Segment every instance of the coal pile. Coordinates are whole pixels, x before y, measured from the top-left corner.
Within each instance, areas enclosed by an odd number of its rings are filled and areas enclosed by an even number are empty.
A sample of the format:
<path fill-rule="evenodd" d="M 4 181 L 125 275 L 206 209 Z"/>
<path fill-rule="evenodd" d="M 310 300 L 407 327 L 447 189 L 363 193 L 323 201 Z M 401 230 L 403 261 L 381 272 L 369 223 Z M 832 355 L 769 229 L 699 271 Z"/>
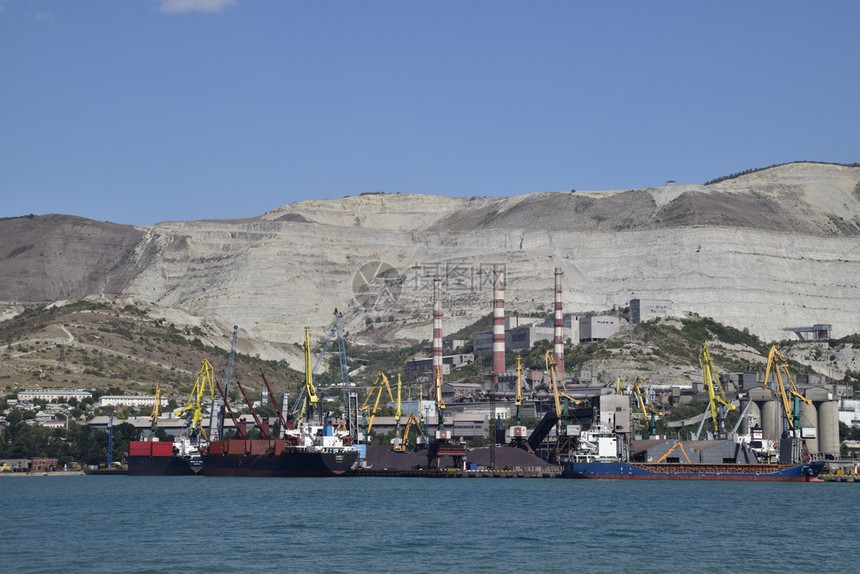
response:
<path fill-rule="evenodd" d="M 374 470 L 406 470 L 425 469 L 429 466 L 427 449 L 415 453 L 401 452 L 395 452 L 376 446 L 368 445 L 366 459 L 368 465 Z M 538 457 L 522 449 L 511 447 L 495 447 L 495 468 L 500 469 L 509 469 L 553 466 Z M 466 458 L 468 464 L 476 464 L 481 467 L 490 467 L 490 448 L 478 448 L 468 452 Z M 444 457 L 441 463 L 442 468 L 451 466 L 450 457 Z"/>

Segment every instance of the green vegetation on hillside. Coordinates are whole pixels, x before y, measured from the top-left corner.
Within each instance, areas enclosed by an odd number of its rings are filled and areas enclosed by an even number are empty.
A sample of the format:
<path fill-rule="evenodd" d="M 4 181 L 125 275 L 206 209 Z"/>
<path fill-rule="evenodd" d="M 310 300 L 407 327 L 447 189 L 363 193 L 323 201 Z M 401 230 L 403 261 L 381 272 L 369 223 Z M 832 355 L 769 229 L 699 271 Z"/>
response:
<path fill-rule="evenodd" d="M 743 171 L 716 178 L 705 183 L 706 186 L 732 179 L 773 168 L 794 163 L 808 163 L 826 165 L 840 165 L 846 167 L 860 167 L 860 163 L 855 163 L 845 164 L 829 162 L 811 161 L 798 161 L 796 162 L 787 162 L 778 164 L 774 164 L 766 167 L 748 169 Z"/>

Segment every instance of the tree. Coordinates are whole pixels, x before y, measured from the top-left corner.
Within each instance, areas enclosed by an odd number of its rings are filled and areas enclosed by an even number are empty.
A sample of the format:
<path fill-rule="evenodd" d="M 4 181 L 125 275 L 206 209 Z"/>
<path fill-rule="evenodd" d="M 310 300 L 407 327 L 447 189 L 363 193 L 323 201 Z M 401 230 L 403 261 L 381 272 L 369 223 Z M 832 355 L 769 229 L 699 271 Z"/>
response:
<path fill-rule="evenodd" d="M 7 427 L 15 426 L 23 420 L 23 415 L 19 409 L 12 409 L 6 416 L 7 423 Z"/>

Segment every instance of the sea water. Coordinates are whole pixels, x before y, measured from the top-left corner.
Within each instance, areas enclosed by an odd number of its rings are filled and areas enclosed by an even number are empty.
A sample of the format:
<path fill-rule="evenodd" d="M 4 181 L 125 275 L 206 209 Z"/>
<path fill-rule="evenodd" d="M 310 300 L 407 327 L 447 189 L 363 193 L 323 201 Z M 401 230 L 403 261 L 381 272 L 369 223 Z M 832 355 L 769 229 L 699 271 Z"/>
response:
<path fill-rule="evenodd" d="M 774 483 L 477 478 L 471 479 L 393 478 L 217 478 L 209 477 L 50 476 L 0 478 L 0 573 L 93 573 L 404 572 L 415 573 L 464 572 L 753 572 L 860 572 L 860 485 L 847 483 Z"/>

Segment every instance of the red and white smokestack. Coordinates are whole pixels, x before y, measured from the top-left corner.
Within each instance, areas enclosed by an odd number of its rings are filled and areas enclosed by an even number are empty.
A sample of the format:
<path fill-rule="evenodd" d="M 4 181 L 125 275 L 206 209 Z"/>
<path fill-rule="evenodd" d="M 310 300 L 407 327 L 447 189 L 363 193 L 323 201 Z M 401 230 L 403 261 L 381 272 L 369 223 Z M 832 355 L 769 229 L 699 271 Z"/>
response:
<path fill-rule="evenodd" d="M 561 267 L 555 267 L 555 299 L 554 332 L 554 354 L 557 369 L 561 374 L 564 370 L 563 324 L 562 309 L 562 285 L 561 278 L 563 274 Z"/>
<path fill-rule="evenodd" d="M 441 380 L 442 366 L 443 362 L 442 357 L 443 346 L 442 341 L 442 307 L 441 278 L 438 270 L 434 276 L 433 285 L 434 308 L 433 313 L 433 360 L 434 376 L 438 376 Z"/>
<path fill-rule="evenodd" d="M 505 329 L 504 302 L 505 266 L 497 263 L 494 267 L 494 290 L 493 313 L 493 372 L 494 376 L 505 371 Z"/>

